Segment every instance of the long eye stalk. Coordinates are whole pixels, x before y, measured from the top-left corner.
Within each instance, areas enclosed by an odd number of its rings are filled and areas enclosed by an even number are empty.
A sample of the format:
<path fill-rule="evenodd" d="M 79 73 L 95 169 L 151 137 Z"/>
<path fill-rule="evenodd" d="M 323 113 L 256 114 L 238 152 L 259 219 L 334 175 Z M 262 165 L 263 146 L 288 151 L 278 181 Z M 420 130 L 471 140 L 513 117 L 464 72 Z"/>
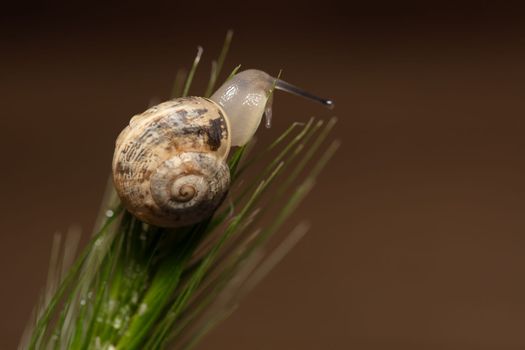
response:
<path fill-rule="evenodd" d="M 276 89 L 290 93 L 322 104 L 328 108 L 333 109 L 335 105 L 334 101 L 329 99 L 325 99 L 314 95 L 296 86 L 279 79 L 276 79 L 275 89 Z"/>

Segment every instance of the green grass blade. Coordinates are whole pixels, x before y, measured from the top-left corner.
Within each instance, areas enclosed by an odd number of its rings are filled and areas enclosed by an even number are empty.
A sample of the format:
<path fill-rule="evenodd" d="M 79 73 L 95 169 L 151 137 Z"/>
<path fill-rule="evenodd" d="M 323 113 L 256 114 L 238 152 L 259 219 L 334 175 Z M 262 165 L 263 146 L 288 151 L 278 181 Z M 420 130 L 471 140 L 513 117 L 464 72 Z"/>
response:
<path fill-rule="evenodd" d="M 313 118 L 306 123 L 294 123 L 261 152 L 253 156 L 249 154 L 255 142 L 233 150 L 228 161 L 231 178 L 230 197 L 213 216 L 193 226 L 175 229 L 163 229 L 144 224 L 119 206 L 115 211 L 102 212 L 102 221 L 96 225 L 97 232 L 66 274 L 58 267 L 67 265 L 68 258 L 65 254 L 61 261 L 53 251 L 48 294 L 44 301 L 46 305 L 38 316 L 27 349 L 163 349 L 173 339 L 180 350 L 190 348 L 215 325 L 233 312 L 240 297 L 253 288 L 286 253 L 297 238 L 293 233 L 285 239 L 280 247 L 265 259 L 263 251 L 269 238 L 276 233 L 314 185 L 316 177 L 337 148 L 337 142 L 331 144 L 319 159 L 314 158 L 336 121 L 331 121 L 323 128 L 323 121 L 314 122 Z M 178 70 L 171 97 L 187 96 L 202 56 L 202 48 L 198 47 L 197 53 L 187 77 L 184 71 Z M 221 72 L 231 43 L 233 32 L 228 31 L 221 51 L 212 68 L 204 96 L 211 95 Z M 105 198 L 103 208 L 112 207 L 117 197 L 110 181 L 108 194 Z M 265 162 L 264 169 L 249 179 L 246 170 L 261 162 Z M 270 223 L 261 220 L 274 210 Z M 241 65 L 233 69 L 227 80 L 234 76 Z M 302 173 L 306 173 L 303 181 L 294 186 Z M 65 276 L 58 286 L 53 283 Z"/>
<path fill-rule="evenodd" d="M 226 80 L 227 81 L 231 79 L 236 73 L 237 75 L 237 73 L 241 67 L 241 64 L 240 64 L 236 66 L 232 71 Z"/>
<path fill-rule="evenodd" d="M 192 83 L 194 76 L 195 73 L 199 64 L 203 52 L 203 48 L 199 46 L 197 52 L 197 53 L 192 66 L 189 72 L 183 91 L 181 96 L 184 97 L 188 96 L 188 93 Z"/>
<path fill-rule="evenodd" d="M 42 338 L 50 320 L 52 315 L 56 310 L 60 301 L 67 289 L 70 289 L 72 283 L 82 267 L 94 246 L 114 222 L 119 215 L 122 209 L 119 206 L 115 211 L 114 215 L 106 220 L 106 222 L 101 229 L 71 268 L 53 297 L 50 301 L 49 304 L 42 313 L 37 322 L 28 347 L 31 350 L 36 348 L 37 344 Z"/>
<path fill-rule="evenodd" d="M 225 39 L 221 52 L 215 64 L 213 65 L 210 78 L 204 96 L 207 97 L 211 96 L 212 93 L 219 75 L 221 71 L 225 60 L 228 53 L 233 36 L 233 30 L 228 30 Z"/>
<path fill-rule="evenodd" d="M 171 99 L 176 98 L 182 96 L 183 88 L 184 87 L 187 73 L 185 69 L 179 69 L 176 74 L 170 96 Z"/>

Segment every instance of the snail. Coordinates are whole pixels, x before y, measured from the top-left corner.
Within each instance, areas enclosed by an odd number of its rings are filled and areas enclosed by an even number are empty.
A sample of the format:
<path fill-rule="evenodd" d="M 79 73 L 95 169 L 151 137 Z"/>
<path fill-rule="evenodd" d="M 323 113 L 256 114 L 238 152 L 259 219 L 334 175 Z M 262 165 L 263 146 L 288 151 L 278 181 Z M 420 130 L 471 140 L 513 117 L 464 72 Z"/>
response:
<path fill-rule="evenodd" d="M 116 191 L 126 209 L 144 222 L 161 227 L 178 227 L 196 223 L 210 216 L 225 197 L 229 187 L 230 175 L 226 160 L 231 147 L 245 145 L 253 136 L 265 113 L 268 123 L 271 116 L 271 92 L 274 88 L 292 93 L 321 103 L 333 108 L 333 102 L 310 94 L 292 85 L 258 70 L 246 70 L 235 75 L 221 86 L 210 98 L 200 97 L 185 97 L 173 99 L 152 107 L 133 117 L 117 138 L 112 167 L 113 180 Z"/>

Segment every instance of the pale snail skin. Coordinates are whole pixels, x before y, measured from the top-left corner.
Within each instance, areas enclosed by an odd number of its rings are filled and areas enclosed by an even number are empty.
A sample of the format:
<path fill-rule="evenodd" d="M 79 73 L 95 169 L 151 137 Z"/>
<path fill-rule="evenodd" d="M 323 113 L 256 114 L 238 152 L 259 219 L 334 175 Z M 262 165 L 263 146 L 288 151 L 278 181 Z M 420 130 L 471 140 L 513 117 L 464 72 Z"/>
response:
<path fill-rule="evenodd" d="M 247 143 L 252 138 L 258 127 L 265 112 L 271 114 L 271 101 L 268 101 L 269 93 L 273 86 L 275 80 L 266 73 L 258 70 L 247 70 L 238 74 L 232 79 L 221 86 L 210 98 L 220 105 L 227 113 L 228 118 L 233 129 L 231 137 L 231 142 L 232 146 L 241 146 Z"/>
<path fill-rule="evenodd" d="M 229 187 L 230 175 L 226 160 L 231 146 L 242 146 L 252 138 L 260 123 L 264 113 L 271 114 L 271 101 L 267 101 L 273 87 L 315 99 L 327 105 L 332 105 L 331 101 L 319 99 L 265 73 L 257 70 L 247 70 L 237 74 L 221 86 L 210 98 L 198 97 L 177 98 L 152 107 L 144 112 L 133 117 L 117 139 L 112 165 L 113 181 L 117 192 L 125 208 L 142 221 L 160 227 L 176 227 L 190 225 L 209 217 L 225 197 Z"/>

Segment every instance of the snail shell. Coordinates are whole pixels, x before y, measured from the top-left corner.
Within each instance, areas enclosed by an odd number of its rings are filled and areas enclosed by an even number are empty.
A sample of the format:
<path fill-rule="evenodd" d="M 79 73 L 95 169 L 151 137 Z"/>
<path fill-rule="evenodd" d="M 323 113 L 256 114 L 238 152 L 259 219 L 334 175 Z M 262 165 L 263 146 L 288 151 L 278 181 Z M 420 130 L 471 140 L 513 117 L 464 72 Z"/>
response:
<path fill-rule="evenodd" d="M 333 107 L 333 101 L 318 97 L 259 70 L 245 70 L 226 81 L 209 99 L 202 97 L 184 97 L 159 104 L 132 118 L 129 124 L 117 138 L 113 162 L 113 178 L 116 190 L 123 204 L 130 212 L 143 221 L 161 227 L 175 227 L 189 225 L 203 220 L 211 215 L 227 193 L 230 181 L 229 169 L 225 162 L 231 146 L 244 146 L 253 136 L 265 113 L 268 125 L 271 114 L 271 92 L 275 88 L 319 102 L 328 107 Z"/>
<path fill-rule="evenodd" d="M 217 103 L 202 97 L 189 97 L 175 99 L 155 106 L 132 118 L 128 126 L 122 131 L 117 140 L 113 162 L 113 179 L 116 190 L 126 209 L 143 221 L 160 227 L 175 227 L 193 224 L 211 215 L 224 197 L 229 187 L 230 177 L 229 169 L 225 161 L 231 145 L 230 138 L 230 126 L 223 110 Z"/>

